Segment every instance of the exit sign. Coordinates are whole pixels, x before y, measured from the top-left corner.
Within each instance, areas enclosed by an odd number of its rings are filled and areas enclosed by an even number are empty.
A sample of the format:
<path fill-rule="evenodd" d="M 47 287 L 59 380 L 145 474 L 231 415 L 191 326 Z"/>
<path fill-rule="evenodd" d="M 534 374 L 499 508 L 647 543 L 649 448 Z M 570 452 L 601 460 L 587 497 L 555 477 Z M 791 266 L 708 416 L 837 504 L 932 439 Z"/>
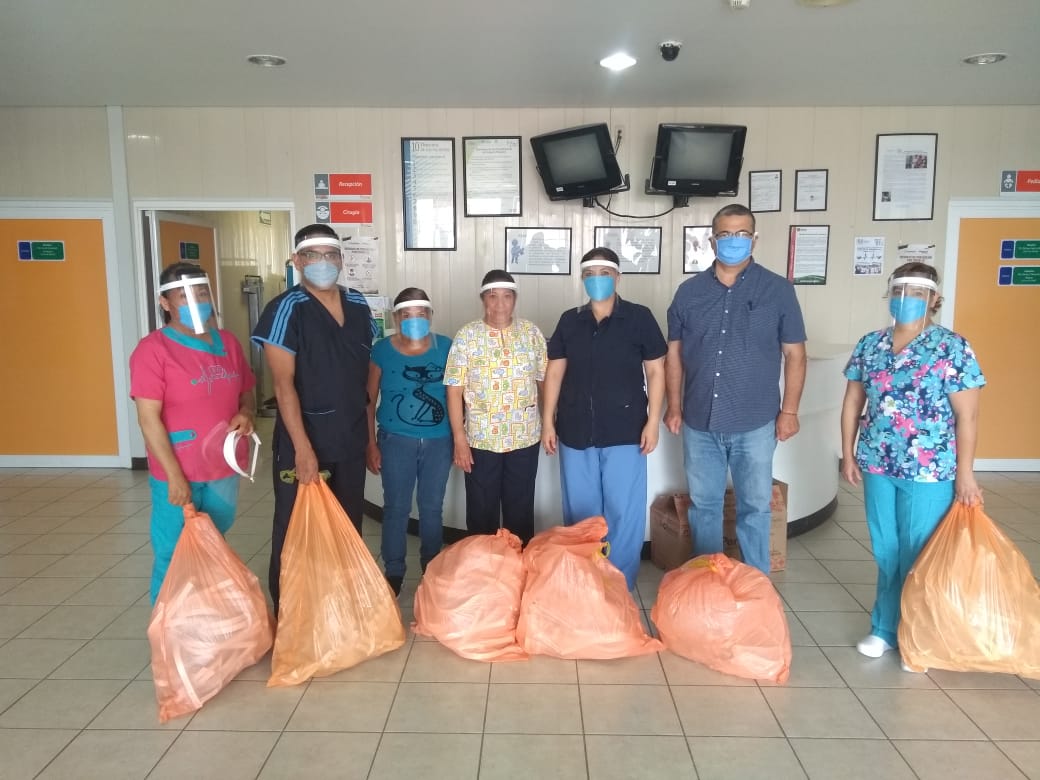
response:
<path fill-rule="evenodd" d="M 43 241 L 21 240 L 17 242 L 19 261 L 48 261 L 61 262 L 65 260 L 65 252 L 64 241 Z"/>

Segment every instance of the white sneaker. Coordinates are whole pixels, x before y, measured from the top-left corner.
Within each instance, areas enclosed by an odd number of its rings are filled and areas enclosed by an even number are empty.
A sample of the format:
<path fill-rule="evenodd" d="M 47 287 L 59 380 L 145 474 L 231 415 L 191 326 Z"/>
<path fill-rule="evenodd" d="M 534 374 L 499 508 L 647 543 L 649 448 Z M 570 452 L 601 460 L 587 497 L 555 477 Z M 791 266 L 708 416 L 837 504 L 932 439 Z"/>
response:
<path fill-rule="evenodd" d="M 882 638 L 875 635 L 869 635 L 865 638 L 856 644 L 856 648 L 858 652 L 865 656 L 873 658 L 879 658 L 886 652 L 895 648 Z"/>

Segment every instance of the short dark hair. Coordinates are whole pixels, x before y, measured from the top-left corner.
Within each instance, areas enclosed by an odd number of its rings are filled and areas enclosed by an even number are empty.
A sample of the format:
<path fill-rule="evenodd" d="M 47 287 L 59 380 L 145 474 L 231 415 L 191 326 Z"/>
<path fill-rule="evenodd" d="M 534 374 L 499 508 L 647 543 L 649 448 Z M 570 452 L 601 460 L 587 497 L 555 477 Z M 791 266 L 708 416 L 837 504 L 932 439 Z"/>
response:
<path fill-rule="evenodd" d="M 160 287 L 170 282 L 186 277 L 191 278 L 195 278 L 208 276 L 205 270 L 199 265 L 187 262 L 178 262 L 168 266 L 160 273 L 159 282 Z M 169 312 L 164 309 L 162 311 L 163 323 L 169 323 L 172 319 Z M 168 299 L 167 292 L 160 292 L 161 296 Z"/>
<path fill-rule="evenodd" d="M 616 252 L 609 248 L 605 247 L 595 247 L 584 254 L 580 262 L 582 263 L 595 258 L 603 259 L 608 261 L 620 268 L 620 260 Z"/>
<path fill-rule="evenodd" d="M 396 306 L 404 301 L 415 300 L 421 300 L 430 301 L 428 294 L 422 289 L 415 287 L 407 287 L 400 291 L 393 301 L 393 305 Z"/>
<path fill-rule="evenodd" d="M 752 225 L 752 231 L 756 230 L 756 221 L 754 213 L 747 207 L 741 204 L 733 203 L 723 207 L 713 216 L 711 225 L 713 234 L 714 233 L 717 220 L 721 218 L 735 216 L 750 218 Z"/>
<path fill-rule="evenodd" d="M 314 223 L 306 226 L 298 230 L 294 237 L 294 247 L 307 238 L 321 236 L 334 238 L 339 240 L 339 236 L 333 228 L 326 224 L 318 223 Z"/>
<path fill-rule="evenodd" d="M 515 283 L 515 280 L 513 276 L 504 270 L 500 269 L 494 269 L 487 272 L 483 278 L 481 283 L 481 287 L 490 283 L 497 282 L 506 282 Z"/>

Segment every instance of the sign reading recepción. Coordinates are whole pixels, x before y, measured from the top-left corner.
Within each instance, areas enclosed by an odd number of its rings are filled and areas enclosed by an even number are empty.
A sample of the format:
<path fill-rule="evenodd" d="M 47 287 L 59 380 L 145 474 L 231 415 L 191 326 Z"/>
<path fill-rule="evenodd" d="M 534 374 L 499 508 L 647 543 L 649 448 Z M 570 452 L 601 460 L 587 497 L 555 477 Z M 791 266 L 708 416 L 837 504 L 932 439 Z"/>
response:
<path fill-rule="evenodd" d="M 368 173 L 319 173 L 314 175 L 314 197 L 323 198 L 356 197 L 370 197 L 372 193 L 372 175 Z"/>
<path fill-rule="evenodd" d="M 21 240 L 17 242 L 18 248 L 18 261 L 62 262 L 66 260 L 64 241 L 43 241 Z"/>
<path fill-rule="evenodd" d="M 1000 266 L 998 273 L 998 286 L 1040 286 L 1040 266 Z"/>

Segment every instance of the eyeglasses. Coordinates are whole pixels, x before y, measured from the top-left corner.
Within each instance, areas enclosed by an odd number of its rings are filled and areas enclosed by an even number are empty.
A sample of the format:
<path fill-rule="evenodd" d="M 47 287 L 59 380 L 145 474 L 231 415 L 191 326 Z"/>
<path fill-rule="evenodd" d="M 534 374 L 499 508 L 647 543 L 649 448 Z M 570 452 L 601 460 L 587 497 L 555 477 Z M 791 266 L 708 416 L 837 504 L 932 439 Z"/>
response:
<path fill-rule="evenodd" d="M 741 230 L 734 233 L 726 231 L 715 233 L 713 237 L 717 240 L 722 240 L 736 237 L 744 239 L 753 239 L 754 234 L 748 231 Z"/>
<path fill-rule="evenodd" d="M 325 260 L 333 262 L 340 262 L 342 259 L 342 252 L 334 250 L 327 252 L 321 252 L 313 250 L 302 250 L 297 254 L 307 262 L 314 262 L 320 260 Z"/>

